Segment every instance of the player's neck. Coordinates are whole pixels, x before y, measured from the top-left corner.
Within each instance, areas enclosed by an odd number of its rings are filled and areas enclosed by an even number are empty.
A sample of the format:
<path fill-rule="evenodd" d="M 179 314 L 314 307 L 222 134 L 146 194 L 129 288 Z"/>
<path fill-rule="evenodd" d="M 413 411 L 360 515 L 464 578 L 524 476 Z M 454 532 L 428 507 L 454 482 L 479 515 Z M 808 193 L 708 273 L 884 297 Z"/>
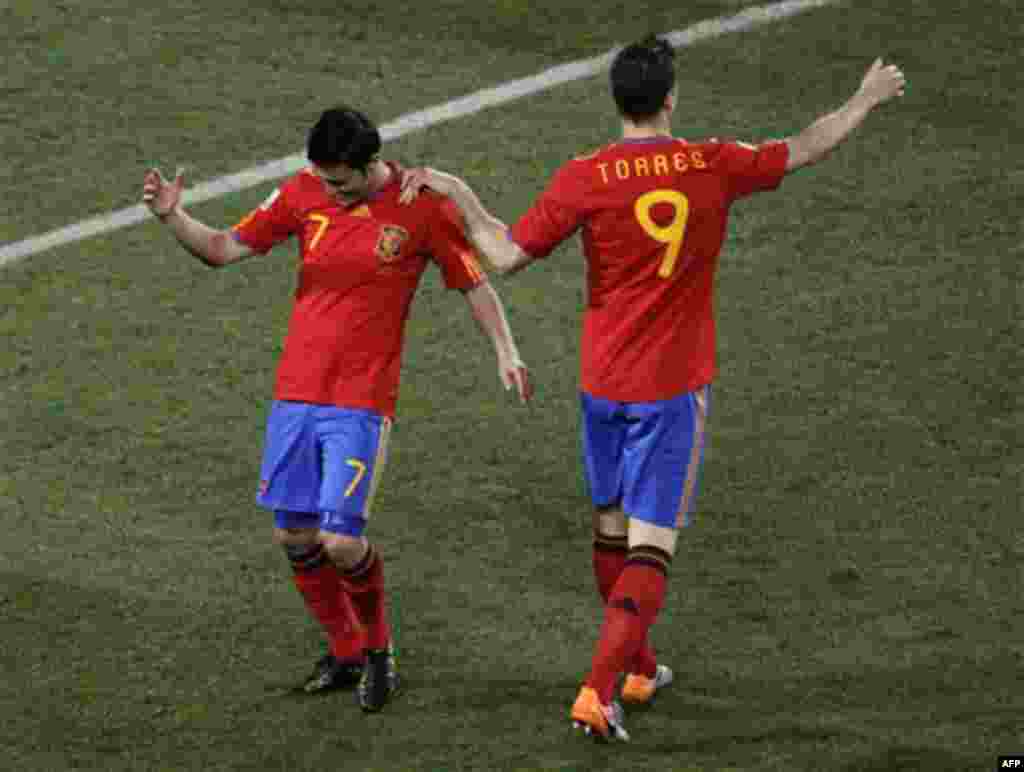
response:
<path fill-rule="evenodd" d="M 623 119 L 622 126 L 622 137 L 627 140 L 672 137 L 670 122 L 666 116 L 659 114 L 656 118 L 648 122 L 638 123 Z"/>
<path fill-rule="evenodd" d="M 391 178 L 393 173 L 391 168 L 386 162 L 379 160 L 375 160 L 370 163 L 367 170 L 368 184 L 368 189 L 370 194 L 375 193 L 385 187 L 391 182 Z"/>

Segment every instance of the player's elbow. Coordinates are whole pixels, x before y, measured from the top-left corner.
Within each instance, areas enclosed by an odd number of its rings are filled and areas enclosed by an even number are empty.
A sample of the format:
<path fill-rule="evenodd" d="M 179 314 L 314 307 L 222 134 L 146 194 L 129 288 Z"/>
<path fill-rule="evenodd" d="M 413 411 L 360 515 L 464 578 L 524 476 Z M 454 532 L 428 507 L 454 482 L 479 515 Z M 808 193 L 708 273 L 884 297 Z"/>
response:
<path fill-rule="evenodd" d="M 812 165 L 822 158 L 823 154 L 818 151 L 817 144 L 805 133 L 786 139 L 789 149 L 786 169 L 787 173 L 806 166 Z"/>
<path fill-rule="evenodd" d="M 505 276 L 515 272 L 522 266 L 517 266 L 513 263 L 500 258 L 496 260 L 492 258 L 488 261 L 494 272 L 501 276 Z"/>
<path fill-rule="evenodd" d="M 223 267 L 227 264 L 222 259 L 215 255 L 203 253 L 198 253 L 199 260 L 206 266 L 213 269 L 218 269 Z"/>
<path fill-rule="evenodd" d="M 208 247 L 200 256 L 201 261 L 210 268 L 222 268 L 243 258 L 247 252 L 233 237 L 229 231 L 217 231 L 210 239 Z"/>
<path fill-rule="evenodd" d="M 501 227 L 488 228 L 475 234 L 478 246 L 484 255 L 489 268 L 501 275 L 511 274 L 521 269 L 532 259 L 520 246 L 511 240 L 506 229 L 502 223 Z"/>
<path fill-rule="evenodd" d="M 509 250 L 503 249 L 501 250 L 493 250 L 486 253 L 486 266 L 489 271 L 496 273 L 501 276 L 509 275 L 517 272 L 523 268 L 530 260 L 528 256 L 520 250 L 513 252 Z"/>

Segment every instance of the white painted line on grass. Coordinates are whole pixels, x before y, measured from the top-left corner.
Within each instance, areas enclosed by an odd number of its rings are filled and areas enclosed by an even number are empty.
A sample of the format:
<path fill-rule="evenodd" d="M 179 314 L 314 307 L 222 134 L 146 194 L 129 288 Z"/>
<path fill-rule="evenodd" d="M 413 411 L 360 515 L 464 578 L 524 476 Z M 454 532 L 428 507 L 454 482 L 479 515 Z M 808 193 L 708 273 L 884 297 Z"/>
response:
<path fill-rule="evenodd" d="M 559 65 L 532 76 L 507 82 L 424 110 L 404 115 L 380 127 L 382 139 L 386 141 L 549 89 L 564 83 L 590 77 L 607 69 L 618 49 L 614 49 L 600 56 Z M 673 31 L 664 35 L 675 48 L 687 47 L 695 43 L 783 19 L 809 10 L 834 4 L 839 0 L 786 0 L 772 4 L 750 7 L 732 16 L 708 19 L 681 30 Z M 0 267 L 31 255 L 138 223 L 151 217 L 146 206 L 138 205 L 90 218 L 54 231 L 0 247 Z M 199 203 L 290 175 L 301 169 L 307 162 L 303 151 L 244 171 L 198 184 L 185 191 L 183 202 L 187 204 Z"/>

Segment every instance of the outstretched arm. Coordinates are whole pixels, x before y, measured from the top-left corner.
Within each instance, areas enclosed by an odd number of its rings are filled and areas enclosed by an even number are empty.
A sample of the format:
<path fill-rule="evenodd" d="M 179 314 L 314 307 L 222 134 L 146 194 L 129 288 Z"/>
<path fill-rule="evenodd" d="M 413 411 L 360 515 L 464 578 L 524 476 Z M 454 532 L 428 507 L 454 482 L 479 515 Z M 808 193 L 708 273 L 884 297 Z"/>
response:
<path fill-rule="evenodd" d="M 403 176 L 401 201 L 408 204 L 424 186 L 450 198 L 458 208 L 464 220 L 466 234 L 489 267 L 503 274 L 516 272 L 534 259 L 508 238 L 506 224 L 488 212 L 470 186 L 461 178 L 427 167 L 407 170 Z"/>
<path fill-rule="evenodd" d="M 168 182 L 158 169 L 149 169 L 144 178 L 142 199 L 153 214 L 170 227 L 179 243 L 188 251 L 208 266 L 217 268 L 236 262 L 252 255 L 254 251 L 233 239 L 230 231 L 213 229 L 187 214 L 182 207 L 181 200 L 184 183 L 184 171 L 179 169 L 173 182 Z"/>
<path fill-rule="evenodd" d="M 821 117 L 798 134 L 785 140 L 789 146 L 789 156 L 786 172 L 816 163 L 825 157 L 857 128 L 874 108 L 896 96 L 902 96 L 905 83 L 904 74 L 894 65 L 884 66 L 880 57 L 874 62 L 865 75 L 857 92 L 840 108 Z"/>

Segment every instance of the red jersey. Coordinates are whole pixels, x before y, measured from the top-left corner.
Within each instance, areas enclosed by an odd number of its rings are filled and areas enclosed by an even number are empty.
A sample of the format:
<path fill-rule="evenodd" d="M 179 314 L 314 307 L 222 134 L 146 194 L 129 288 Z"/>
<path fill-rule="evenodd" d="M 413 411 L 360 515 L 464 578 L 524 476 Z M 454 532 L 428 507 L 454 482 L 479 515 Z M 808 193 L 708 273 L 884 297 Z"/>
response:
<path fill-rule="evenodd" d="M 299 240 L 300 262 L 295 301 L 276 378 L 274 399 L 368 409 L 393 417 L 398 391 L 405 323 L 416 288 L 430 259 L 439 265 L 447 288 L 468 290 L 486 281 L 473 250 L 464 237 L 457 209 L 447 199 L 426 190 L 409 205 L 399 204 L 400 170 L 393 164 L 391 181 L 367 200 L 348 207 L 337 200 L 309 168 L 288 179 L 259 207 L 232 229 L 237 240 L 261 254 L 293 235 Z"/>
<path fill-rule="evenodd" d="M 581 352 L 581 386 L 587 393 L 608 399 L 631 402 L 665 400 L 708 384 L 716 374 L 713 293 L 717 260 L 725 236 L 728 211 L 734 201 L 751 193 L 777 188 L 784 174 L 789 150 L 785 142 L 772 142 L 756 147 L 740 143 L 714 141 L 691 143 L 668 136 L 645 140 L 622 141 L 562 165 L 536 202 L 510 230 L 510 236 L 529 256 L 544 257 L 580 227 L 587 264 L 588 299 L 583 321 Z"/>

